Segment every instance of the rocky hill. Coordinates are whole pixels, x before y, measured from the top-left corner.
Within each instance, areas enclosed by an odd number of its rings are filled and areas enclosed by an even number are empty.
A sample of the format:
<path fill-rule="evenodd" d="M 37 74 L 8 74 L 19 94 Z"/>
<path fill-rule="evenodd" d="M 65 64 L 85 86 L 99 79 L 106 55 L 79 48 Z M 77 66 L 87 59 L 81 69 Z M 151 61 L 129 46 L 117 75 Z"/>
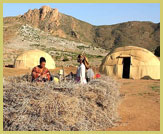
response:
<path fill-rule="evenodd" d="M 69 65 L 76 65 L 77 63 L 76 59 L 79 54 L 83 53 L 87 56 L 91 63 L 91 61 L 96 61 L 95 63 L 96 65 L 100 64 L 101 60 L 108 52 L 104 49 L 95 47 L 95 46 L 88 45 L 78 42 L 68 40 L 63 38 L 57 37 L 54 36 L 37 28 L 35 28 L 27 24 L 25 24 L 20 27 L 16 32 L 16 37 L 12 37 L 12 42 L 11 39 L 4 43 L 4 47 L 3 54 L 4 65 L 13 65 L 15 60 L 18 55 L 27 50 L 34 49 L 39 49 L 44 51 L 48 53 L 53 57 L 57 64 L 57 66 L 64 65 L 64 66 Z"/>
<path fill-rule="evenodd" d="M 76 49 L 81 50 L 87 51 L 88 54 L 93 52 L 99 56 L 99 57 L 104 55 L 114 48 L 121 46 L 131 45 L 138 46 L 145 48 L 153 52 L 160 44 L 160 23 L 156 24 L 151 22 L 140 22 L 136 21 L 132 22 L 127 22 L 119 24 L 111 25 L 95 26 L 85 22 L 59 12 L 58 9 L 53 9 L 48 6 L 44 6 L 39 9 L 29 10 L 23 15 L 21 15 L 14 17 L 4 17 L 4 51 L 7 51 L 12 48 L 19 48 L 19 50 L 28 49 L 32 49 L 32 47 L 38 47 L 44 46 L 44 49 L 53 48 L 57 50 L 66 48 L 71 49 L 69 52 L 73 50 L 76 51 Z M 65 46 L 61 47 L 58 42 L 64 42 Z M 75 50 L 73 46 L 72 48 L 73 41 L 75 45 Z M 102 49 L 97 51 L 92 51 L 95 49 Z"/>

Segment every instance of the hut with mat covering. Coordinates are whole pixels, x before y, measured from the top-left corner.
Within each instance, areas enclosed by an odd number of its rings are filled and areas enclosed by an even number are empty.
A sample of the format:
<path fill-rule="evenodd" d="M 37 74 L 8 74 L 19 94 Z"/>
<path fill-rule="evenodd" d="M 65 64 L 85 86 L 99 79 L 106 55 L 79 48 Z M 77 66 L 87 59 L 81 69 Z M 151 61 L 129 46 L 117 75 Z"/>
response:
<path fill-rule="evenodd" d="M 55 69 L 56 65 L 55 67 L 55 63 L 52 57 L 47 53 L 43 51 L 39 50 L 35 49 L 37 50 L 31 50 L 27 51 L 20 55 L 19 55 L 15 61 L 14 66 L 15 68 L 26 69 L 31 69 L 36 66 L 39 65 L 40 57 L 44 57 L 46 60 L 46 67 L 49 69 Z"/>
<path fill-rule="evenodd" d="M 130 46 L 124 46 L 126 47 L 121 47 L 117 48 L 108 54 L 103 60 L 101 65 L 100 66 L 100 72 L 107 75 L 118 78 L 125 78 L 140 79 L 146 76 L 148 76 L 152 78 L 153 79 L 160 79 L 160 62 L 158 58 L 151 52 L 145 49 L 140 47 Z"/>

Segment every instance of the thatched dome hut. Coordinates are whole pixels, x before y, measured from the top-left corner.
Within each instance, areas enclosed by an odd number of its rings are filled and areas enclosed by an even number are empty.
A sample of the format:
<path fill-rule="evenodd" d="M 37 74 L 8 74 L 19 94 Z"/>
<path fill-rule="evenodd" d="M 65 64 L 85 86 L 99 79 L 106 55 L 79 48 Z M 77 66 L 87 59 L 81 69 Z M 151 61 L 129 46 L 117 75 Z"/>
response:
<path fill-rule="evenodd" d="M 124 46 L 126 47 L 121 47 L 117 48 L 111 52 L 104 58 L 100 67 L 100 72 L 107 75 L 118 78 L 125 78 L 140 79 L 146 76 L 148 76 L 152 78 L 153 79 L 160 79 L 160 62 L 158 58 L 151 52 L 145 49 L 140 47 L 130 46 Z"/>
<path fill-rule="evenodd" d="M 44 57 L 46 60 L 46 67 L 49 69 L 54 69 L 55 67 L 55 63 L 52 57 L 47 53 L 43 51 L 39 50 L 28 50 L 30 51 L 26 51 L 17 57 L 15 61 L 14 66 L 16 68 L 27 69 L 31 69 L 36 66 L 39 65 L 40 57 Z"/>

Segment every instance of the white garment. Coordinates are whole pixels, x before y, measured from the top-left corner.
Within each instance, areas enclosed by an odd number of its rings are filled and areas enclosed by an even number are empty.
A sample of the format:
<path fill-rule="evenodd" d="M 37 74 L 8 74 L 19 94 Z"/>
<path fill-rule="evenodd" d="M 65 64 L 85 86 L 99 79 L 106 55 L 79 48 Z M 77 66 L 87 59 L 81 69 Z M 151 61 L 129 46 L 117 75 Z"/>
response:
<path fill-rule="evenodd" d="M 95 76 L 94 71 L 90 68 L 89 68 L 86 73 L 86 77 L 91 79 L 94 78 L 94 74 Z"/>
<path fill-rule="evenodd" d="M 86 84 L 87 83 L 86 80 L 85 76 L 86 70 L 85 66 L 82 62 L 78 67 L 77 72 L 77 77 L 81 78 L 80 79 L 80 83 L 82 84 Z"/>

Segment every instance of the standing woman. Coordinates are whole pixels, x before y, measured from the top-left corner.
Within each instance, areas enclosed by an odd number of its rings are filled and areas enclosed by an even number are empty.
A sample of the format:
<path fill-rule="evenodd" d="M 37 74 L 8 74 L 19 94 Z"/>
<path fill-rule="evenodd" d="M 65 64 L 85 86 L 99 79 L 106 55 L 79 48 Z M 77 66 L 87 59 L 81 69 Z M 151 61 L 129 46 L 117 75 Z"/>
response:
<path fill-rule="evenodd" d="M 76 78 L 77 81 L 82 84 L 86 84 L 87 83 L 85 73 L 86 75 L 86 70 L 89 65 L 86 57 L 82 55 L 78 55 L 77 62 L 81 63 L 80 64 L 77 69 Z"/>

